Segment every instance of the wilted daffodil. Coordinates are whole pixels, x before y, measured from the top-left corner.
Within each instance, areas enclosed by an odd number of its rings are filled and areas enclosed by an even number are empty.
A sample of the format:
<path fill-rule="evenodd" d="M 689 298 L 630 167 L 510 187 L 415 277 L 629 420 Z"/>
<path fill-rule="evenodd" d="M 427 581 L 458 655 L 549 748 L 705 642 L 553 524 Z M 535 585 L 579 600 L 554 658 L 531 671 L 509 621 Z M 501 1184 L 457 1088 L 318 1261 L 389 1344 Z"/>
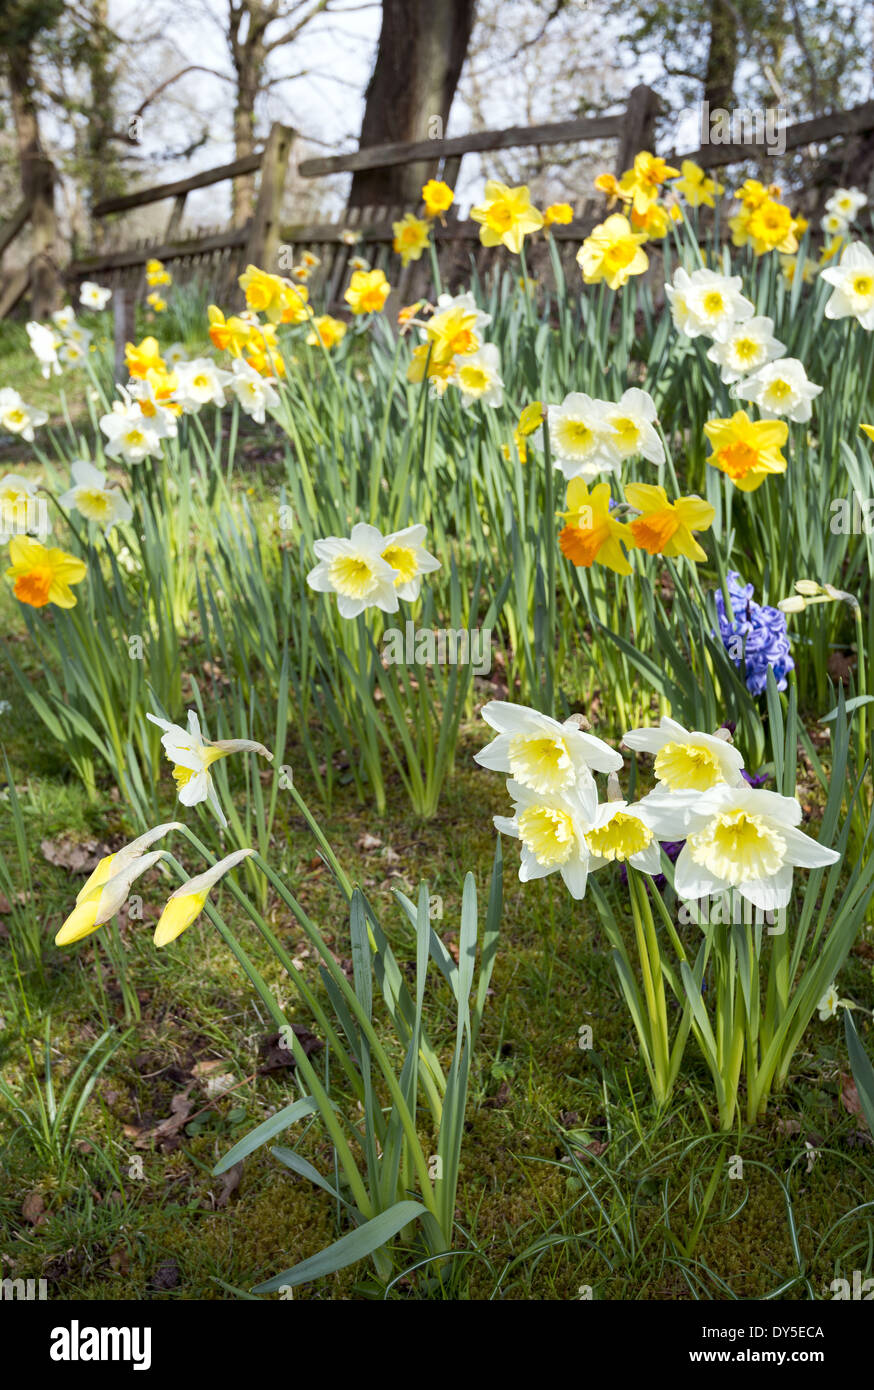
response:
<path fill-rule="evenodd" d="M 705 424 L 704 431 L 714 450 L 707 461 L 725 473 L 740 490 L 747 492 L 755 490 L 770 475 L 786 472 L 787 462 L 780 451 L 788 437 L 788 427 L 784 421 L 776 420 L 751 421 L 744 411 L 738 411 L 729 419 L 714 419 Z"/>
<path fill-rule="evenodd" d="M 132 882 L 163 857 L 163 851 L 146 853 L 150 845 L 174 829 L 182 829 L 178 822 L 169 822 L 155 827 L 114 853 L 102 858 L 77 895 L 75 907 L 55 936 L 55 945 L 69 945 L 90 934 L 116 914 L 128 897 Z"/>
<path fill-rule="evenodd" d="M 238 864 L 255 852 L 247 847 L 230 854 L 201 874 L 187 881 L 170 896 L 156 926 L 153 943 L 159 947 L 163 947 L 176 938 L 193 923 L 204 909 L 210 890 L 223 876 Z"/>
<path fill-rule="evenodd" d="M 73 608 L 78 601 L 70 588 L 84 579 L 88 569 L 84 561 L 60 549 L 47 547 L 30 536 L 14 535 L 9 543 L 10 566 L 6 571 L 6 577 L 12 581 L 15 598 L 32 607 L 43 607 L 51 603 L 61 608 Z"/>
<path fill-rule="evenodd" d="M 695 539 L 693 533 L 707 530 L 712 524 L 716 511 L 711 504 L 695 495 L 679 498 L 673 503 L 668 500 L 665 489 L 659 486 L 639 483 L 628 483 L 625 488 L 625 499 L 640 514 L 629 523 L 629 529 L 635 545 L 651 554 L 675 558 L 682 556 L 696 562 L 706 561 L 706 553 Z"/>
<path fill-rule="evenodd" d="M 163 730 L 161 741 L 166 755 L 173 764 L 172 774 L 177 785 L 178 796 L 181 803 L 189 807 L 207 800 L 223 827 L 227 825 L 209 769 L 214 762 L 235 752 L 255 752 L 272 762 L 273 755 L 260 743 L 245 739 L 211 740 L 203 739 L 197 713 L 189 709 L 187 730 L 148 712 L 147 719 Z"/>
<path fill-rule="evenodd" d="M 381 269 L 370 271 L 355 271 L 352 275 L 344 297 L 353 314 L 357 316 L 381 312 L 391 291 L 391 287 Z"/>
<path fill-rule="evenodd" d="M 430 242 L 430 227 L 428 222 L 421 220 L 411 213 L 407 213 L 400 221 L 393 223 L 393 249 L 401 258 L 402 265 L 406 266 L 411 261 L 418 261 Z"/>
<path fill-rule="evenodd" d="M 575 566 L 588 568 L 596 562 L 623 576 L 633 571 L 620 545 L 629 535 L 628 528 L 613 518 L 610 511 L 610 483 L 600 483 L 590 491 L 582 478 L 573 478 L 569 484 L 567 492 L 567 511 L 561 514 L 567 523 L 559 536 L 560 549 Z M 627 541 L 630 549 L 633 542 Z"/>
<path fill-rule="evenodd" d="M 634 232 L 627 218 L 621 214 L 613 214 L 593 230 L 580 247 L 576 259 L 582 271 L 584 283 L 590 284 L 605 281 L 612 290 L 620 289 L 631 276 L 644 273 L 650 264 L 641 244 L 648 238 L 644 232 Z"/>
<path fill-rule="evenodd" d="M 480 239 L 483 246 L 490 247 L 502 245 L 515 254 L 520 253 L 526 235 L 540 229 L 543 225 L 543 216 L 531 203 L 528 186 L 510 187 L 492 179 L 486 183 L 484 204 L 471 209 L 471 218 L 480 224 Z"/>

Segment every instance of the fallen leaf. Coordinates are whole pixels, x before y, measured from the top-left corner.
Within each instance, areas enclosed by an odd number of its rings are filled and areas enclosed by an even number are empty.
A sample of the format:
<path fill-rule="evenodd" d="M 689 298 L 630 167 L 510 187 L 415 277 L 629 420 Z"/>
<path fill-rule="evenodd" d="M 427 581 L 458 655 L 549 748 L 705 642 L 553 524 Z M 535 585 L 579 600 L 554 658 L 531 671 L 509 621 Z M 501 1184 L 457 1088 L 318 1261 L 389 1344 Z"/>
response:
<path fill-rule="evenodd" d="M 70 837 L 65 836 L 55 840 L 43 839 L 40 844 L 41 852 L 48 863 L 68 870 L 73 873 L 91 873 L 101 860 L 113 851 L 109 845 L 93 839 L 78 843 Z"/>
<path fill-rule="evenodd" d="M 44 1200 L 39 1192 L 31 1192 L 25 1198 L 22 1204 L 21 1213 L 25 1220 L 35 1227 L 47 1219 Z"/>
<path fill-rule="evenodd" d="M 215 1200 L 216 1209 L 224 1208 L 239 1185 L 243 1168 L 242 1162 L 237 1162 L 222 1175 L 222 1183 L 221 1190 Z"/>
<path fill-rule="evenodd" d="M 383 842 L 380 838 L 369 833 L 365 832 L 360 836 L 356 842 L 356 847 L 366 852 L 370 852 L 382 847 Z"/>
<path fill-rule="evenodd" d="M 276 1032 L 265 1038 L 261 1043 L 259 1049 L 264 1061 L 259 1070 L 259 1075 L 286 1068 L 293 1069 L 296 1065 L 293 1049 L 285 1042 L 282 1033 Z M 311 1032 L 301 1025 L 292 1024 L 291 1028 L 302 1047 L 307 1057 L 324 1047 L 323 1042 Z"/>
<path fill-rule="evenodd" d="M 851 1076 L 841 1073 L 841 1099 L 843 1106 L 848 1113 L 854 1115 L 862 1115 L 862 1109 L 856 1086 Z"/>

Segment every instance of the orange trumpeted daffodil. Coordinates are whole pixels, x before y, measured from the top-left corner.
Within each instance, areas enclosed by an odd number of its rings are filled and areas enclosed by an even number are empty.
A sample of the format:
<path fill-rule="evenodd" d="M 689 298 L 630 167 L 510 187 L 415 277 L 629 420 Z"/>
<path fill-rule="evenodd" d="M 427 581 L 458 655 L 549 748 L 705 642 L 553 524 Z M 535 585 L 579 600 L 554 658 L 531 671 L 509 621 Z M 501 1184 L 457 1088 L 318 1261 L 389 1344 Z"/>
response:
<path fill-rule="evenodd" d="M 588 568 L 595 562 L 623 575 L 632 573 L 631 567 L 622 549 L 622 540 L 632 547 L 627 527 L 613 518 L 610 512 L 610 484 L 605 482 L 597 485 L 590 492 L 586 483 L 580 478 L 573 478 L 567 487 L 567 511 L 561 514 L 567 523 L 559 535 L 560 549 L 575 566 Z"/>
<path fill-rule="evenodd" d="M 681 556 L 699 562 L 706 559 L 706 553 L 696 541 L 692 532 L 706 531 L 712 524 L 715 514 L 714 506 L 695 495 L 678 498 L 676 502 L 669 502 L 665 489 L 656 485 L 632 483 L 625 487 L 625 500 L 641 514 L 630 522 L 629 527 L 635 545 L 651 554 L 660 554 L 672 559 Z"/>
<path fill-rule="evenodd" d="M 788 425 L 783 420 L 769 420 L 751 421 L 745 411 L 738 411 L 730 419 L 714 419 L 705 424 L 704 431 L 714 450 L 707 461 L 723 471 L 740 490 L 747 492 L 757 489 L 768 475 L 786 472 L 787 462 L 780 451 L 788 437 Z"/>
<path fill-rule="evenodd" d="M 209 337 L 215 347 L 220 350 L 227 350 L 235 357 L 240 357 L 251 333 L 252 325 L 236 315 L 227 318 L 217 306 L 211 305 L 207 309 L 209 324 Z"/>
<path fill-rule="evenodd" d="M 130 377 L 137 379 L 145 379 L 151 369 L 163 370 L 165 366 L 157 340 L 153 337 L 146 337 L 137 346 L 129 342 L 125 344 L 125 361 Z"/>
<path fill-rule="evenodd" d="M 88 570 L 84 561 L 60 549 L 48 548 L 30 536 L 14 536 L 9 542 L 9 557 L 12 562 L 5 575 L 13 581 L 13 592 L 20 601 L 33 607 L 43 607 L 50 603 L 62 608 L 73 608 L 77 601 L 69 586 L 83 581 Z"/>

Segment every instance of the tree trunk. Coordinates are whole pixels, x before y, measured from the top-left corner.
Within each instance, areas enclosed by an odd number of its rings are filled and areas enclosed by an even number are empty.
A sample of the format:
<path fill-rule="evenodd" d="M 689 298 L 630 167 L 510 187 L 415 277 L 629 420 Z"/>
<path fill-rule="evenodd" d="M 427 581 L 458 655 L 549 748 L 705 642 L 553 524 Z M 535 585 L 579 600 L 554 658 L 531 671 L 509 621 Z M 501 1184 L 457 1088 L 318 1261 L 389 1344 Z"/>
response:
<path fill-rule="evenodd" d="M 255 148 L 255 121 L 254 112 L 255 98 L 258 86 L 258 74 L 252 62 L 245 62 L 238 71 L 237 99 L 235 104 L 233 125 L 235 148 L 235 158 L 240 159 L 253 153 Z M 242 227 L 252 218 L 255 205 L 255 175 L 251 174 L 237 177 L 232 183 L 232 219 L 234 227 Z"/>
<path fill-rule="evenodd" d="M 30 270 L 31 310 L 35 319 L 44 319 L 58 306 L 61 294 L 61 283 L 58 268 L 59 245 L 55 203 L 56 172 L 41 143 L 38 113 L 34 95 L 31 46 L 28 42 L 7 50 L 11 101 L 20 167 L 22 197 L 29 202 L 32 255 Z"/>
<path fill-rule="evenodd" d="M 382 24 L 375 66 L 368 86 L 359 147 L 442 138 L 467 51 L 473 25 L 476 0 L 383 0 Z M 354 174 L 349 199 L 350 206 L 414 203 L 419 200 L 421 185 L 434 169 L 425 163 L 361 171 Z"/>
<path fill-rule="evenodd" d="M 724 0 L 710 0 L 710 39 L 704 83 L 704 99 L 710 103 L 711 112 L 716 108 L 728 111 L 734 107 L 733 85 L 738 61 L 738 31 L 735 7 Z"/>

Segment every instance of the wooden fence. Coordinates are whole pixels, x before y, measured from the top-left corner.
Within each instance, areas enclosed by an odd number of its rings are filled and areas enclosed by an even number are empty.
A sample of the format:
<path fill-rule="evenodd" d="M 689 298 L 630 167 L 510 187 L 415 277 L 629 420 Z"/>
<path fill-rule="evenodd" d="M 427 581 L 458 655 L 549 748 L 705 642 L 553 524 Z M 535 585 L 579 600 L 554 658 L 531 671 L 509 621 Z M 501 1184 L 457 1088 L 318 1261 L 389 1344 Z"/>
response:
<path fill-rule="evenodd" d="M 358 254 L 387 271 L 401 303 L 427 292 L 430 270 L 426 257 L 401 271 L 391 251 L 392 225 L 409 207 L 351 207 L 334 223 L 282 225 L 280 219 L 283 191 L 296 137 L 292 129 L 275 123 L 262 152 L 192 176 L 103 201 L 92 210 L 102 226 L 111 227 L 107 219 L 159 201 L 173 200 L 165 233 L 122 249 L 96 251 L 73 262 L 65 273 L 72 292 L 83 279 L 94 278 L 120 292 L 115 296 L 126 324 L 133 312 L 133 298 L 144 291 L 143 265 L 151 257 L 170 264 L 176 280 L 201 276 L 219 301 L 225 303 L 241 270 L 249 261 L 268 269 L 280 269 L 279 246 L 291 246 L 296 256 L 309 249 L 322 263 L 312 282 L 312 297 L 334 309 L 340 303 L 350 256 Z M 616 141 L 615 172 L 628 168 L 639 149 L 654 149 L 659 100 L 647 85 L 634 88 L 623 114 L 480 132 L 447 139 L 364 148 L 350 154 L 302 160 L 296 172 L 305 179 L 397 164 L 425 162 L 433 174 L 455 186 L 464 155 L 505 149 Z M 254 216 L 244 228 L 212 228 L 187 237 L 180 233 L 187 194 L 255 171 L 261 172 Z M 500 250 L 487 250 L 480 245 L 478 225 L 451 209 L 444 222 L 435 224 L 435 240 L 444 282 L 469 279 L 472 263 L 479 272 L 513 261 Z M 874 130 L 874 101 L 853 108 L 789 126 L 784 130 L 786 152 Z M 577 247 L 604 213 L 604 199 L 589 196 L 576 201 L 572 223 L 552 227 L 553 238 L 566 270 L 570 270 Z M 759 163 L 775 152 L 751 139 L 737 144 L 708 144 L 687 154 L 669 153 L 672 162 L 691 157 L 706 168 L 720 167 L 754 157 Z M 0 317 L 10 309 L 28 286 L 25 272 L 0 289 Z M 20 208 L 0 231 L 0 256 L 27 221 L 27 208 Z M 343 234 L 352 231 L 359 238 L 351 248 Z"/>

